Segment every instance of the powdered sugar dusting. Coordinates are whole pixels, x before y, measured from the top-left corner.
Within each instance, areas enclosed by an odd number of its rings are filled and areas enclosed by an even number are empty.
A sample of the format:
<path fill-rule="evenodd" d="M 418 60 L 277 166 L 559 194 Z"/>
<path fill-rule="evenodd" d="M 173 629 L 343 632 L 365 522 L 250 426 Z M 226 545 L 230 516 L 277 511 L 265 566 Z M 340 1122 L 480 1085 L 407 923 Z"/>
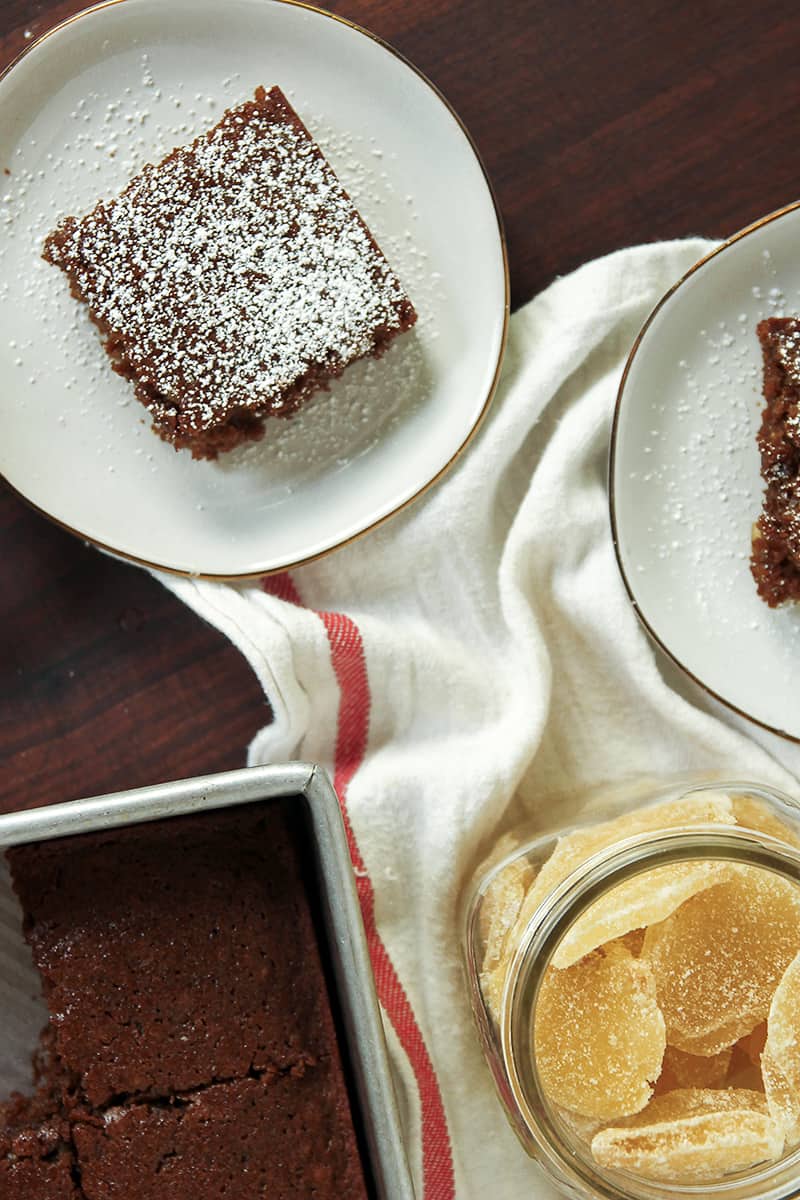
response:
<path fill-rule="evenodd" d="M 0 227 L 14 237 L 0 238 L 0 302 L 35 311 L 42 329 L 49 337 L 52 360 L 45 369 L 62 392 L 55 422 L 81 436 L 91 454 L 102 460 L 122 437 L 142 470 L 150 474 L 174 471 L 177 464 L 171 449 L 150 435 L 147 416 L 133 398 L 133 388 L 113 371 L 84 305 L 77 304 L 41 256 L 43 241 L 66 211 L 87 211 L 99 195 L 110 203 L 130 178 L 212 125 L 250 87 L 236 70 L 217 83 L 214 96 L 188 88 L 181 79 L 166 76 L 144 52 L 132 70 L 141 77 L 136 86 L 112 91 L 88 89 L 68 103 L 64 134 L 54 143 L 20 142 L 0 171 Z M 278 505 L 317 471 L 364 456 L 425 401 L 430 375 L 417 330 L 430 345 L 440 336 L 434 315 L 445 302 L 442 276 L 416 241 L 419 215 L 413 193 L 402 194 L 408 228 L 394 232 L 396 221 L 383 214 L 395 198 L 387 165 L 395 160 L 391 150 L 379 159 L 368 152 L 378 148 L 375 140 L 335 126 L 321 113 L 304 109 L 301 114 L 393 264 L 399 265 L 401 278 L 419 313 L 417 328 L 376 362 L 370 358 L 354 365 L 324 393 L 306 403 L 301 422 L 273 421 L 264 440 L 238 448 L 212 465 L 191 464 L 192 475 L 211 496 L 226 497 L 233 468 L 247 465 L 243 482 L 261 507 L 266 503 L 264 480 L 269 479 L 269 508 Z M 33 386 L 42 376 L 42 350 L 28 334 L 10 339 L 7 361 L 26 385 Z M 15 389 L 19 406 L 29 407 L 27 387 Z M 24 253 L 24 269 L 8 259 L 15 248 Z M 301 98 L 288 88 L 289 98 L 299 105 Z M 77 159 L 87 165 L 81 172 L 74 169 Z"/>
<path fill-rule="evenodd" d="M 652 399 L 652 428 L 642 446 L 642 467 L 629 472 L 630 481 L 661 497 L 661 506 L 652 510 L 647 528 L 654 556 L 664 563 L 682 562 L 681 574 L 694 582 L 693 601 L 703 621 L 714 611 L 714 620 L 724 628 L 739 619 L 735 614 L 715 611 L 719 577 L 745 576 L 747 589 L 753 593 L 753 610 L 747 624 L 756 631 L 765 616 L 749 575 L 750 530 L 759 508 L 755 495 L 760 487 L 756 434 L 761 404 L 762 367 L 755 327 L 761 317 L 783 315 L 788 305 L 800 304 L 800 290 L 793 299 L 779 281 L 776 264 L 767 248 L 756 257 L 756 268 L 749 280 L 748 294 L 739 301 L 748 311 L 736 310 L 732 298 L 720 320 L 709 317 L 694 332 L 695 345 L 673 365 L 677 396 L 667 401 Z M 663 596 L 664 609 L 672 609 L 674 599 L 670 591 Z M 789 627 L 790 636 L 800 638 L 800 626 Z"/>
<path fill-rule="evenodd" d="M 793 384 L 800 385 L 800 326 L 792 325 L 773 332 L 772 338 L 778 359 L 785 369 Z"/>
<path fill-rule="evenodd" d="M 48 243 L 50 258 L 67 269 L 96 318 L 124 336 L 124 361 L 150 395 L 148 406 L 158 422 L 176 421 L 180 433 L 208 430 L 234 409 L 279 413 L 289 407 L 285 392 L 316 366 L 334 371 L 375 349 L 376 329 L 383 337 L 403 326 L 404 292 L 327 163 L 278 95 L 271 93 L 265 104 L 249 103 L 229 112 L 210 134 L 168 157 L 159 167 L 146 166 L 117 200 L 101 204 L 82 221 L 68 220 Z"/>
<path fill-rule="evenodd" d="M 759 598 L 750 568 L 752 529 L 762 507 L 763 482 L 757 437 L 764 403 L 762 356 L 756 329 L 761 320 L 800 311 L 800 276 L 796 251 L 797 217 L 793 214 L 735 242 L 692 274 L 658 310 L 636 351 L 624 391 L 618 424 L 615 495 L 619 543 L 628 581 L 647 622 L 670 652 L 712 691 L 769 725 L 798 734 L 793 701 L 800 658 L 800 624 L 796 605 L 771 611 Z"/>
<path fill-rule="evenodd" d="M 468 147 L 432 92 L 387 56 L 358 35 L 328 47 L 333 24 L 282 6 L 236 5 L 220 19 L 218 6 L 202 0 L 188 28 L 157 6 L 106 8 L 95 26 L 79 21 L 61 37 L 44 41 L 0 88 L 9 100 L 9 118 L 0 134 L 0 371 L 5 379 L 3 462 L 33 501 L 91 537 L 126 553 L 191 571 L 250 572 L 322 552 L 388 514 L 424 487 L 461 447 L 484 403 L 500 334 L 503 288 L 491 203 Z M 265 81 L 279 84 L 347 190 L 420 315 L 415 328 L 396 340 L 378 361 L 367 355 L 307 401 L 293 420 L 266 420 L 264 437 L 207 461 L 195 461 L 151 433 L 152 416 L 136 398 L 131 382 L 115 372 L 85 305 L 71 297 L 68 278 L 40 257 L 44 240 L 66 215 L 89 213 L 101 197 L 110 203 L 143 168 L 200 136 Z M 297 43 L 287 32 L 297 21 L 310 24 L 311 39 Z M 75 38 L 83 57 L 64 55 L 66 41 Z M 447 155 L 448 187 L 442 190 L 440 160 Z M 122 22 L 110 45 L 103 29 Z M 352 55 L 352 71 L 343 71 L 341 55 Z"/>

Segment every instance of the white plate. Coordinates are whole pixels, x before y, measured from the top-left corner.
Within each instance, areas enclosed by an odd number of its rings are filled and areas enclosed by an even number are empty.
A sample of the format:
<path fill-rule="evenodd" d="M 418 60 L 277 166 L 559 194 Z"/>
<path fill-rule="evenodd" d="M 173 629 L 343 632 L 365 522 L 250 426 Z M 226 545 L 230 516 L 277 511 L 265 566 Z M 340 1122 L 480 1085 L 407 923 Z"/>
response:
<path fill-rule="evenodd" d="M 633 350 L 620 388 L 612 438 L 610 506 L 618 559 L 627 588 L 647 629 L 679 666 L 725 704 L 777 733 L 800 740 L 800 605 L 771 610 L 758 598 L 749 567 L 751 527 L 761 511 L 762 487 L 756 438 L 762 410 L 762 364 L 755 326 L 761 318 L 800 313 L 800 208 L 795 204 L 742 231 L 693 268 L 661 301 L 647 322 Z"/>
<path fill-rule="evenodd" d="M 0 81 L 0 471 L 28 501 L 78 534 L 125 557 L 185 573 L 230 577 L 270 572 L 319 555 L 375 525 L 417 495 L 453 461 L 485 412 L 497 377 L 507 322 L 507 269 L 498 215 L 483 168 L 464 129 L 433 86 L 386 45 L 337 17 L 282 0 L 113 0 L 66 22 L 33 46 Z M 249 97 L 258 85 L 280 84 L 320 144 L 404 283 L 420 315 L 417 328 L 397 341 L 382 360 L 357 364 L 291 421 L 274 421 L 262 443 L 240 448 L 215 463 L 195 462 L 156 438 L 126 382 L 112 372 L 82 306 L 70 298 L 65 277 L 40 259 L 42 240 L 62 214 L 87 212 L 99 197 L 114 195 L 140 167 L 213 125 L 224 109 Z"/>

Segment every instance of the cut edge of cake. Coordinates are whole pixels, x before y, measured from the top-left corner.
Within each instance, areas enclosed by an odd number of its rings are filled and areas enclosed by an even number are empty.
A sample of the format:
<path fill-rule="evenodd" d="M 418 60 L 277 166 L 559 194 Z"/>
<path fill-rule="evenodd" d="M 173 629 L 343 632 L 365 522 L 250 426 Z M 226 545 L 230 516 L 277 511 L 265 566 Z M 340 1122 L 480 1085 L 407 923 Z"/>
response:
<path fill-rule="evenodd" d="M 762 351 L 764 407 L 757 437 L 764 491 L 761 513 L 751 528 L 751 570 L 760 598 L 771 607 L 800 599 L 800 317 L 769 317 L 758 323 L 756 331 Z"/>

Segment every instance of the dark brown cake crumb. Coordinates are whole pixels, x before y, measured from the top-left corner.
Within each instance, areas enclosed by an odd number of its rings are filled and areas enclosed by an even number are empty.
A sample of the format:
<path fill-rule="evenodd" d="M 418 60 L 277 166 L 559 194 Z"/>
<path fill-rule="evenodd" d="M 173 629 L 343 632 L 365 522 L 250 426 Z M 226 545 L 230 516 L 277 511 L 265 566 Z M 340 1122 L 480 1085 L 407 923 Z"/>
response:
<path fill-rule="evenodd" d="M 262 437 L 264 417 L 292 415 L 304 401 L 360 357 L 381 355 L 393 339 L 416 322 L 414 308 L 336 175 L 279 88 L 257 90 L 254 99 L 226 112 L 213 129 L 139 173 L 117 199 L 100 203 L 84 218 L 67 217 L 45 241 L 44 258 L 66 271 L 75 297 L 87 304 L 116 370 L 131 380 L 160 437 L 200 458 L 213 458 L 241 442 Z"/>
<path fill-rule="evenodd" d="M 800 413 L 800 317 L 768 318 L 758 324 L 757 330 L 763 357 L 763 391 L 765 403 L 758 439 L 765 490 L 762 513 L 753 528 L 751 568 L 760 596 L 771 608 L 800 597 Z"/>
<path fill-rule="evenodd" d="M 349 1141 L 342 1133 L 348 1116 L 336 1111 L 342 1099 L 327 1070 L 319 1068 L 300 1078 L 277 1077 L 220 1084 L 165 1105 L 142 1104 L 110 1110 L 102 1124 L 76 1124 L 74 1136 L 86 1200 L 116 1200 L 121 1196 L 145 1200 L 176 1200 L 232 1196 L 239 1200 L 295 1200 L 321 1196 L 353 1200 L 365 1197 L 363 1180 Z"/>

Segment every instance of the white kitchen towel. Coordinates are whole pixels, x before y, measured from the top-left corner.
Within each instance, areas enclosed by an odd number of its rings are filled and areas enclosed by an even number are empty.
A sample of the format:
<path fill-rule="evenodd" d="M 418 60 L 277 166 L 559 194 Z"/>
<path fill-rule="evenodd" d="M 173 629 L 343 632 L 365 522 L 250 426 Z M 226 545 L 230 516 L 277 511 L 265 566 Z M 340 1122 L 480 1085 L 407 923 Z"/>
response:
<path fill-rule="evenodd" d="M 324 764 L 333 777 L 346 815 L 376 976 L 401 1087 L 409 1151 L 420 1200 L 526 1200 L 555 1194 L 507 1128 L 474 1035 L 460 963 L 459 894 L 478 853 L 515 821 L 572 820 L 595 785 L 642 775 L 672 776 L 708 769 L 754 777 L 789 788 L 800 760 L 795 748 L 728 716 L 684 682 L 655 652 L 634 615 L 618 574 L 609 529 L 605 476 L 610 424 L 620 373 L 633 339 L 654 302 L 709 246 L 695 240 L 625 249 L 560 279 L 512 317 L 502 381 L 483 427 L 451 472 L 416 503 L 380 528 L 320 561 L 258 584 L 238 586 L 165 578 L 163 583 L 233 640 L 257 671 L 275 718 L 253 739 L 251 764 L 299 758 Z"/>

